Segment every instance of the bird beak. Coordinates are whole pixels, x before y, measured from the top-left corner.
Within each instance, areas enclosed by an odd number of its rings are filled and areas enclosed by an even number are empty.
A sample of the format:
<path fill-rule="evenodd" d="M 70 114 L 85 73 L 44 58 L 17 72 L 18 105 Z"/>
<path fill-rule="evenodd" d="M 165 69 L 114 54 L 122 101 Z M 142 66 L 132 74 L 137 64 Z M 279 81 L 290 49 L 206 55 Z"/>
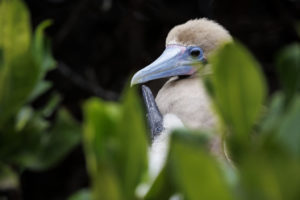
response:
<path fill-rule="evenodd" d="M 157 79 L 170 77 L 182 75 L 190 75 L 194 74 L 197 70 L 197 65 L 199 65 L 199 60 L 195 61 L 189 55 L 187 51 L 187 47 L 183 46 L 175 45 L 168 45 L 160 57 L 158 58 L 152 63 L 139 71 L 135 73 L 131 81 L 131 86 L 137 84 L 144 83 L 153 80 Z"/>

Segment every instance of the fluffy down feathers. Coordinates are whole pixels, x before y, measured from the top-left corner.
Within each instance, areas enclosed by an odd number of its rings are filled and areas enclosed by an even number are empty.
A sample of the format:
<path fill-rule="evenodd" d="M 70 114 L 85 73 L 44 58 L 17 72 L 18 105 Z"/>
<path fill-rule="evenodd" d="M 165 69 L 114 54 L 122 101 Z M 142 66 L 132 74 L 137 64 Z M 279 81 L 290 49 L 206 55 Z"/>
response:
<path fill-rule="evenodd" d="M 191 20 L 183 24 L 175 26 L 168 34 L 166 41 L 166 45 L 174 44 L 186 46 L 189 46 L 193 45 L 201 47 L 207 56 L 215 50 L 219 46 L 223 43 L 228 42 L 232 40 L 232 38 L 226 29 L 219 24 L 214 21 L 204 18 L 199 19 Z"/>

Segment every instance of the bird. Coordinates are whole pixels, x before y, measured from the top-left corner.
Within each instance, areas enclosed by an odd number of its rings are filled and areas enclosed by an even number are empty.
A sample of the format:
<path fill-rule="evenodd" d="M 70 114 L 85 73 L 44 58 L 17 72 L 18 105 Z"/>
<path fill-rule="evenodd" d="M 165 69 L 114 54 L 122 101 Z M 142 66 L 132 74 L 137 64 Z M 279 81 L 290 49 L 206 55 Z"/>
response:
<path fill-rule="evenodd" d="M 149 168 L 154 177 L 157 175 L 161 169 L 164 163 L 168 149 L 169 135 L 173 129 L 183 127 L 193 129 L 209 130 L 214 128 L 217 122 L 217 118 L 212 108 L 210 98 L 206 91 L 203 80 L 206 75 L 212 73 L 209 62 L 209 57 L 219 48 L 225 43 L 232 42 L 233 40 L 229 32 L 221 25 L 215 21 L 205 18 L 190 20 L 171 29 L 166 38 L 166 46 L 163 52 L 154 62 L 135 73 L 131 80 L 131 85 L 143 84 L 157 79 L 170 78 L 158 92 L 155 99 L 150 89 L 145 85 L 142 86 L 143 95 L 148 113 L 147 115 L 151 130 L 152 136 L 152 145 L 149 151 L 150 161 Z M 220 137 L 216 137 L 211 148 L 213 154 L 222 154 Z"/>

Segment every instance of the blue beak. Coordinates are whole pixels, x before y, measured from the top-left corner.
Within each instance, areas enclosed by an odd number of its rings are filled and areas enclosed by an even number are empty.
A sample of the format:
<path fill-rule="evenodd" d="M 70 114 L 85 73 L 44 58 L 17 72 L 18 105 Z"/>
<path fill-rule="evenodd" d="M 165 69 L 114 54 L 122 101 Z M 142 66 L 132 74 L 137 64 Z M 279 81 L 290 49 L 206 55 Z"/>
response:
<path fill-rule="evenodd" d="M 152 63 L 139 71 L 135 73 L 131 81 L 131 85 L 143 83 L 153 80 L 157 79 L 170 77 L 182 75 L 190 75 L 194 74 L 201 63 L 205 60 L 201 48 L 197 47 L 193 47 L 191 46 L 187 47 L 178 45 L 168 45 L 160 57 L 158 58 Z M 194 51 L 195 53 L 195 49 L 200 52 L 200 53 L 195 56 L 190 52 Z"/>

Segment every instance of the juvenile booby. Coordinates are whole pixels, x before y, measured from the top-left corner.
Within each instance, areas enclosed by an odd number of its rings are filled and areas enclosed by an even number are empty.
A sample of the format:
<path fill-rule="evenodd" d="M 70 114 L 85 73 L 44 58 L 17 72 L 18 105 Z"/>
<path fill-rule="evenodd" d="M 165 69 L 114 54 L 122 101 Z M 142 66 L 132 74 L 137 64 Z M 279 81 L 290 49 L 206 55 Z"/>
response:
<path fill-rule="evenodd" d="M 166 145 L 161 141 L 167 141 L 167 134 L 171 128 L 183 126 L 194 129 L 209 129 L 215 126 L 215 117 L 211 109 L 210 101 L 200 77 L 210 72 L 209 64 L 207 64 L 207 58 L 219 47 L 224 43 L 232 41 L 232 38 L 226 29 L 214 21 L 203 18 L 189 21 L 183 24 L 174 27 L 168 34 L 166 41 L 166 48 L 160 57 L 152 63 L 139 71 L 134 75 L 131 81 L 131 85 L 140 84 L 157 79 L 171 77 L 159 91 L 154 102 L 151 97 L 152 93 L 145 85 L 143 88 L 144 97 L 148 108 L 148 119 L 150 116 L 150 124 L 154 139 L 150 155 L 150 171 L 152 167 L 159 169 L 163 163 L 156 157 L 163 157 L 166 152 Z M 160 128 L 160 116 L 162 120 Z M 158 114 L 155 110 L 159 110 Z M 151 158 L 153 161 L 151 165 Z"/>

